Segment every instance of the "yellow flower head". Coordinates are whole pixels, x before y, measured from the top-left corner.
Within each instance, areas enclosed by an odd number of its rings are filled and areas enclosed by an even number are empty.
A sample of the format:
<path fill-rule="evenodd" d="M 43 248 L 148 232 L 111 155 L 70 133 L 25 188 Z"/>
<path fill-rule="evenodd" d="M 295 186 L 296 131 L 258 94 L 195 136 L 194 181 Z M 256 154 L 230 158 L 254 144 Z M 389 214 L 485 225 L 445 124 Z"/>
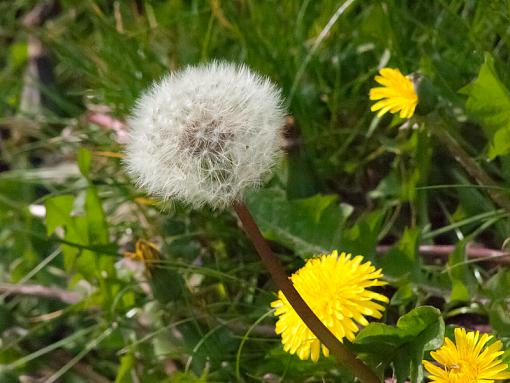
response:
<path fill-rule="evenodd" d="M 372 111 L 379 111 L 377 115 L 379 117 L 389 112 L 394 114 L 400 112 L 400 118 L 411 118 L 413 115 L 418 102 L 418 97 L 413 84 L 410 78 L 403 75 L 399 69 L 387 68 L 383 68 L 379 71 L 379 75 L 375 77 L 375 81 L 382 85 L 382 87 L 376 87 L 371 89 L 369 94 L 370 100 L 380 100 L 370 107 Z"/>
<path fill-rule="evenodd" d="M 142 239 L 138 239 L 135 245 L 135 252 L 124 252 L 124 257 L 130 259 L 143 262 L 148 273 L 154 267 L 154 263 L 158 262 L 160 258 L 160 253 L 156 245 L 151 242 Z"/>
<path fill-rule="evenodd" d="M 492 383 L 496 380 L 509 379 L 510 373 L 505 371 L 509 365 L 502 363 L 499 357 L 505 352 L 501 351 L 502 343 L 497 341 L 485 347 L 493 336 L 486 334 L 480 335 L 479 331 L 473 332 L 467 332 L 462 328 L 455 328 L 455 344 L 447 337 L 442 347 L 431 353 L 431 357 L 442 366 L 438 366 L 428 361 L 423 361 L 424 367 L 430 374 L 431 381 L 441 383 Z"/>
<path fill-rule="evenodd" d="M 339 256 L 336 250 L 331 255 L 324 255 L 307 261 L 306 265 L 292 275 L 291 279 L 298 292 L 316 315 L 339 340 L 346 338 L 351 341 L 355 338 L 355 334 L 359 329 L 358 324 L 365 326 L 369 323 L 364 316 L 380 318 L 385 308 L 374 301 L 388 302 L 388 298 L 367 288 L 385 285 L 383 281 L 379 280 L 383 275 L 381 270 L 376 270 L 374 266 L 369 262 L 362 263 L 364 257 L 358 256 L 352 258 L 351 254 L 341 253 Z M 311 358 L 314 362 L 319 359 L 321 348 L 324 355 L 328 357 L 329 351 L 308 328 L 291 306 L 283 293 L 279 290 L 278 299 L 270 304 L 275 309 L 275 316 L 279 317 L 276 326 L 276 333 L 281 334 L 284 350 L 292 354 L 296 353 L 301 360 Z"/>

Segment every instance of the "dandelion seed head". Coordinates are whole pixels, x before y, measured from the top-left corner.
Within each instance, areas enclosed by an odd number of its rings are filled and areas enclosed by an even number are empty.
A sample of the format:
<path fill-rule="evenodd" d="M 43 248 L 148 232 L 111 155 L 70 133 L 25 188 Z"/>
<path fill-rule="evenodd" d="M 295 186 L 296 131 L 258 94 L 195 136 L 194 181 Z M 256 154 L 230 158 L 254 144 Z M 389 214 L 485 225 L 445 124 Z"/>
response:
<path fill-rule="evenodd" d="M 268 79 L 254 73 L 245 66 L 221 62 L 214 63 L 187 67 L 181 71 L 172 73 L 153 85 L 137 102 L 128 123 L 130 132 L 125 161 L 128 172 L 136 181 L 138 185 L 154 195 L 164 199 L 177 198 L 196 207 L 206 204 L 216 208 L 228 207 L 234 200 L 242 198 L 244 190 L 258 185 L 274 164 L 280 153 L 281 135 L 285 114 L 280 92 Z"/>

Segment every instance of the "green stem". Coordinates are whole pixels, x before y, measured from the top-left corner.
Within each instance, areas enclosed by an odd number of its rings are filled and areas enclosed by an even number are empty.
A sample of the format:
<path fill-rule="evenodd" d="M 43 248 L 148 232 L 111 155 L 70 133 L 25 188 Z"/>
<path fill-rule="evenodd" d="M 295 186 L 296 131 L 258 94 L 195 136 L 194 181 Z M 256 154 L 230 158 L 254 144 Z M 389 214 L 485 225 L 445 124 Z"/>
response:
<path fill-rule="evenodd" d="M 293 308 L 303 321 L 319 340 L 324 344 L 340 363 L 344 366 L 363 383 L 380 383 L 380 381 L 371 369 L 360 360 L 344 345 L 340 341 L 321 321 L 313 312 L 300 295 L 290 281 L 283 267 L 278 259 L 272 252 L 247 208 L 245 204 L 241 202 L 234 202 L 234 208 L 242 223 L 245 232 L 252 242 L 262 261 L 277 286 L 283 293 Z"/>

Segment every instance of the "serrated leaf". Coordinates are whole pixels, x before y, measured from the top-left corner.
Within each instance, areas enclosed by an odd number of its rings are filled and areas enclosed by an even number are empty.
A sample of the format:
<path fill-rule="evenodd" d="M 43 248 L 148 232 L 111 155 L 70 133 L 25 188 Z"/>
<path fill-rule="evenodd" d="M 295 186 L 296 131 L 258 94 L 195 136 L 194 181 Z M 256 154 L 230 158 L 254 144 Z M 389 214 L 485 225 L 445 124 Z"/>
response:
<path fill-rule="evenodd" d="M 488 155 L 491 160 L 497 156 L 510 153 L 510 94 L 508 90 L 505 86 L 499 79 L 494 66 L 494 60 L 490 54 L 486 54 L 485 61 L 481 67 L 477 77 L 471 84 L 461 90 L 461 93 L 467 94 L 468 98 L 466 104 L 466 109 L 475 119 L 479 121 L 489 141 Z"/>
<path fill-rule="evenodd" d="M 293 250 L 301 256 L 327 252 L 341 247 L 342 228 L 350 210 L 342 207 L 338 201 L 338 197 L 334 195 L 317 195 L 307 198 L 288 201 L 283 191 L 275 189 L 267 189 L 248 195 L 247 204 L 266 238 L 282 244 Z"/>
<path fill-rule="evenodd" d="M 442 344 L 444 337 L 444 322 L 438 309 L 430 306 L 422 306 L 411 311 L 400 318 L 395 327 L 380 323 L 373 323 L 361 330 L 355 340 L 353 347 L 355 351 L 367 354 L 368 359 L 375 359 L 384 364 L 394 362 L 395 373 L 398 382 L 404 382 L 409 376 L 413 383 L 419 382 L 424 373 L 421 364 L 424 352 L 437 348 Z"/>
<path fill-rule="evenodd" d="M 59 227 L 63 227 L 70 223 L 71 219 L 70 215 L 73 207 L 74 199 L 73 195 L 60 195 L 62 196 L 57 196 L 47 199 L 45 203 L 46 213 L 46 220 L 47 234 L 50 235 Z"/>

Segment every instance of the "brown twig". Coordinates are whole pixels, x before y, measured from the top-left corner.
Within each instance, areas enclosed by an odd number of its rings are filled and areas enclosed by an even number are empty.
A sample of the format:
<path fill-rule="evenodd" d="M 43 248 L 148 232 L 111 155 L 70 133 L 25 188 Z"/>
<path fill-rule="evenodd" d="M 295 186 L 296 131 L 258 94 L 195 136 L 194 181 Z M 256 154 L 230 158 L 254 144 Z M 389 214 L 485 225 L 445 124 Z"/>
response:
<path fill-rule="evenodd" d="M 289 279 L 284 269 L 278 259 L 272 252 L 247 208 L 242 202 L 235 202 L 234 208 L 242 223 L 244 230 L 256 249 L 264 265 L 270 274 L 277 286 L 283 293 L 293 308 L 308 327 L 329 350 L 342 365 L 349 369 L 351 373 L 365 383 L 379 383 L 380 381 L 375 374 L 344 345 L 339 341 L 314 313 L 299 294 Z"/>
<path fill-rule="evenodd" d="M 40 285 L 18 284 L 0 283 L 0 293 L 4 297 L 11 294 L 23 295 L 37 297 L 41 297 L 59 300 L 65 303 L 72 304 L 78 303 L 81 299 L 81 297 L 78 293 L 66 291 L 66 290 L 58 288 L 52 288 Z"/>

